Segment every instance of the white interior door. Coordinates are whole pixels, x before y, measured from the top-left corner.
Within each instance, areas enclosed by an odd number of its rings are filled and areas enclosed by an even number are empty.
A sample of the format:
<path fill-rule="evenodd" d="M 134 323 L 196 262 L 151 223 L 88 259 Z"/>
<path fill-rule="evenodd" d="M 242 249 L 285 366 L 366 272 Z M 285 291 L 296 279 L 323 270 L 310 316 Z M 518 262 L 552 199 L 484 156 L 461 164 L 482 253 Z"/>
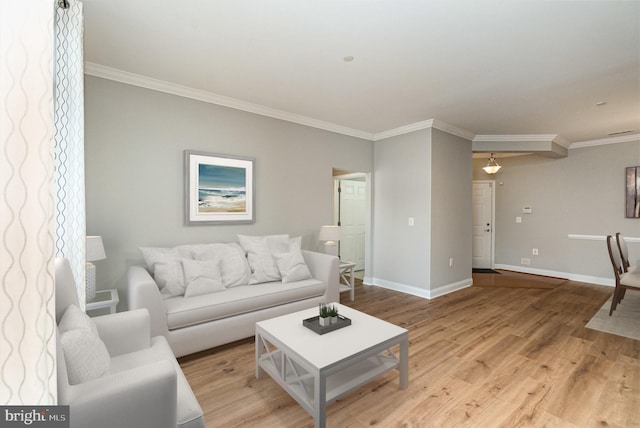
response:
<path fill-rule="evenodd" d="M 365 225 L 366 203 L 366 183 L 364 178 L 355 178 L 353 179 L 341 179 L 337 180 L 340 189 L 339 194 L 339 216 L 338 220 L 342 231 L 342 239 L 340 242 L 340 254 L 341 260 L 350 261 L 356 263 L 355 270 L 363 270 L 365 265 Z"/>
<path fill-rule="evenodd" d="M 473 181 L 472 203 L 473 209 L 472 267 L 489 269 L 493 267 L 493 241 L 494 237 L 493 218 L 493 212 L 494 198 L 493 194 L 494 186 L 494 182 L 488 181 Z"/>

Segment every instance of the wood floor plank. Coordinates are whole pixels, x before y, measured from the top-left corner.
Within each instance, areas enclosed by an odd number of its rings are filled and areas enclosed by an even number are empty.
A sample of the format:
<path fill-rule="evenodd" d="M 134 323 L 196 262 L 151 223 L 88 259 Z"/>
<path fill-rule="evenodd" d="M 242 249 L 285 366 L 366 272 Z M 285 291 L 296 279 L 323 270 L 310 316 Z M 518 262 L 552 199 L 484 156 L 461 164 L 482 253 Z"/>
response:
<path fill-rule="evenodd" d="M 586 427 L 640 427 L 640 341 L 588 329 L 584 325 L 613 292 L 611 288 L 569 281 L 560 283 L 554 278 L 552 288 L 472 287 L 431 300 L 357 283 L 355 301 L 351 302 L 345 292 L 342 296 L 342 303 L 409 329 L 409 388 L 400 391 L 397 372 L 388 373 L 327 406 L 327 427 Z M 180 363 L 204 411 L 207 427 L 313 427 L 313 419 L 269 377 L 254 378 L 254 339 L 248 339 L 179 359 Z M 524 277 L 539 287 L 544 278 Z"/>

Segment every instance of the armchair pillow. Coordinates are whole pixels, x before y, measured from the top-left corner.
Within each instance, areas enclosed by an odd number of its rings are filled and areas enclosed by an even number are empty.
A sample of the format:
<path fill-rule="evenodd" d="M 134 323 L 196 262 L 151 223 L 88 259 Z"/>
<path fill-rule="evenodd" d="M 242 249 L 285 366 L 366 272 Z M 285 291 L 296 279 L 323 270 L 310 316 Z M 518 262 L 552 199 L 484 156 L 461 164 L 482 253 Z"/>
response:
<path fill-rule="evenodd" d="M 59 324 L 60 340 L 65 358 L 69 383 L 73 385 L 86 382 L 100 377 L 108 372 L 110 364 L 110 356 L 105 345 L 99 337 L 95 325 L 91 319 L 76 306 L 72 304 L 68 307 Z"/>

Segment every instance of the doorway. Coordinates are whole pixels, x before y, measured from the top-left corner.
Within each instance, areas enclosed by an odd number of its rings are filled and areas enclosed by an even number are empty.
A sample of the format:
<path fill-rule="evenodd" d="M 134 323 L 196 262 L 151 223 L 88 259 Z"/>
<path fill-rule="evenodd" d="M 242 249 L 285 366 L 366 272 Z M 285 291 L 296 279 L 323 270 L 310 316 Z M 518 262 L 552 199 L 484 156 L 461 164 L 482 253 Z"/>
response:
<path fill-rule="evenodd" d="M 495 200 L 495 181 L 491 180 L 474 180 L 472 194 L 472 268 L 487 269 L 492 269 L 494 262 L 495 220 L 494 222 Z"/>
<path fill-rule="evenodd" d="M 356 264 L 354 270 L 358 278 L 363 279 L 367 256 L 367 244 L 368 238 L 367 234 L 369 211 L 369 195 L 367 173 L 339 173 L 334 176 L 334 223 L 341 226 L 342 238 L 339 244 L 339 256 L 342 261 L 349 261 Z"/>

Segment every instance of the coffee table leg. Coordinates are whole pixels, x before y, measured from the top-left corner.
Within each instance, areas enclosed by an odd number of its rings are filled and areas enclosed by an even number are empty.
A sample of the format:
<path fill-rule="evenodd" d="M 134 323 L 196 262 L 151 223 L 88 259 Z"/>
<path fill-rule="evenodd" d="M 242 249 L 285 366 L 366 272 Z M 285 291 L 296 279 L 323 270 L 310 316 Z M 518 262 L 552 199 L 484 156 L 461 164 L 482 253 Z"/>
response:
<path fill-rule="evenodd" d="M 325 428 L 326 424 L 326 378 L 322 375 L 316 372 L 314 383 L 314 413 L 313 415 L 315 423 L 315 428 Z"/>
<path fill-rule="evenodd" d="M 400 342 L 400 352 L 399 373 L 399 377 L 400 389 L 406 389 L 408 386 L 408 337 Z"/>
<path fill-rule="evenodd" d="M 259 333 L 257 332 L 256 331 L 255 338 L 255 350 L 256 378 L 260 379 L 262 376 L 263 371 L 261 367 L 260 366 L 260 360 L 262 353 L 263 355 L 262 339 Z"/>

